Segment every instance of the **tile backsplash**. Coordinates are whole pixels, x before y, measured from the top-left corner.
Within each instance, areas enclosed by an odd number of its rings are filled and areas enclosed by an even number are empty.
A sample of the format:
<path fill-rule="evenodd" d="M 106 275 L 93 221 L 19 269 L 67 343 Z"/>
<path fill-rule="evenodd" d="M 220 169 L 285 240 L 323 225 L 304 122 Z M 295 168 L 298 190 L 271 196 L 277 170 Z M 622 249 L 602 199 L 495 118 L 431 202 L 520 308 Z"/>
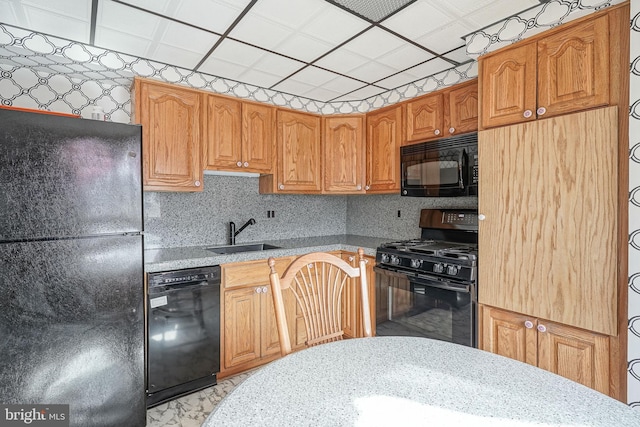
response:
<path fill-rule="evenodd" d="M 441 207 L 458 208 L 477 208 L 477 198 L 410 198 L 397 195 L 338 196 L 316 195 L 263 195 L 258 192 L 258 178 L 218 175 L 205 175 L 203 193 L 144 192 L 145 249 L 223 244 L 227 242 L 229 221 L 235 222 L 238 228 L 252 217 L 257 223 L 248 227 L 237 237 L 237 243 L 256 241 L 341 234 L 345 233 L 394 239 L 406 239 L 420 236 L 418 224 L 420 209 Z M 268 218 L 267 210 L 274 211 L 274 218 Z"/>

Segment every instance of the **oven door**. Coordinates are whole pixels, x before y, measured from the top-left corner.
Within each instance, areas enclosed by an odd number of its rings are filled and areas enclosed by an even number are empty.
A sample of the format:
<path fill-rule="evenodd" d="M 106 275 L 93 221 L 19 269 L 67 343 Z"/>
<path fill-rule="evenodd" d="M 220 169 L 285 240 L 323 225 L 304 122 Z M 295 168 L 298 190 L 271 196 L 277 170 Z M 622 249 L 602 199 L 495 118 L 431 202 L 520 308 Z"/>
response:
<path fill-rule="evenodd" d="M 415 336 L 436 339 L 473 347 L 476 347 L 476 297 L 474 285 L 441 280 L 436 277 L 392 270 L 377 265 L 374 269 L 376 273 L 376 336 Z"/>

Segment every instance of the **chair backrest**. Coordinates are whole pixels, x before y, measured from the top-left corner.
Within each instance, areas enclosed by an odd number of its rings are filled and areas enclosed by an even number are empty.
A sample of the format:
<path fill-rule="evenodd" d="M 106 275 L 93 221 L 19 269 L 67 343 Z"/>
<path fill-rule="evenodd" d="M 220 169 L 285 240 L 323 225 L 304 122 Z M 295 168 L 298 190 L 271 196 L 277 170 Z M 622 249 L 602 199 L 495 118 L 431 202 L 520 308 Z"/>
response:
<path fill-rule="evenodd" d="M 282 356 L 291 352 L 291 346 L 283 296 L 283 290 L 289 289 L 302 313 L 306 328 L 307 347 L 323 343 L 342 339 L 344 333 L 342 325 L 342 298 L 345 285 L 353 284 L 360 287 L 363 327 L 365 336 L 372 337 L 366 269 L 363 249 L 358 248 L 358 267 L 353 267 L 340 258 L 330 254 L 317 252 L 300 256 L 293 261 L 280 278 L 275 269 L 275 259 L 269 258 L 268 262 L 271 271 L 270 279 Z M 353 277 L 357 280 L 348 280 Z"/>

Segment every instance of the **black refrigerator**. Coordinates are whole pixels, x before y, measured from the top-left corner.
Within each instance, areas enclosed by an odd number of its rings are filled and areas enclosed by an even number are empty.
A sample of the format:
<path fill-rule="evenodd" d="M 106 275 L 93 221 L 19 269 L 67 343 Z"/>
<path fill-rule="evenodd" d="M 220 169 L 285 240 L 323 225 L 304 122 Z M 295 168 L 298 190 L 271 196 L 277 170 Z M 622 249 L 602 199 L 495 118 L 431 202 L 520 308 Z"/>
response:
<path fill-rule="evenodd" d="M 0 404 L 69 404 L 69 425 L 100 427 L 145 426 L 146 420 L 144 362 L 143 264 L 141 156 L 141 127 L 69 117 L 0 109 Z"/>

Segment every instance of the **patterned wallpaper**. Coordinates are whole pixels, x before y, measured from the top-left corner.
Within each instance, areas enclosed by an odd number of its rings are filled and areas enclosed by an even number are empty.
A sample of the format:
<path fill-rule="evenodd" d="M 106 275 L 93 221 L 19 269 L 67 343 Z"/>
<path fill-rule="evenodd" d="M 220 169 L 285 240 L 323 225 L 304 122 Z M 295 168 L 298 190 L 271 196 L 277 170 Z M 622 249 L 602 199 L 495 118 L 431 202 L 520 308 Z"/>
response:
<path fill-rule="evenodd" d="M 364 112 L 449 86 L 477 76 L 477 63 L 471 63 L 359 102 L 323 103 L 268 90 L 155 62 L 31 32 L 0 24 L 0 102 L 4 105 L 74 113 L 89 118 L 94 105 L 102 106 L 106 120 L 129 123 L 131 108 L 130 87 L 134 74 L 210 91 L 311 112 L 325 114 Z M 629 289 L 628 404 L 640 408 L 640 0 L 631 0 L 631 25 L 630 138 L 629 162 L 630 168 L 629 207 Z M 467 52 L 472 58 L 605 7 L 622 2 L 624 0 L 553 0 L 520 15 L 482 30 L 467 38 Z"/>
<path fill-rule="evenodd" d="M 629 277 L 628 304 L 629 309 L 628 358 L 628 403 L 640 410 L 640 0 L 631 0 L 631 46 L 630 89 L 629 162 L 630 175 L 629 180 Z"/>

